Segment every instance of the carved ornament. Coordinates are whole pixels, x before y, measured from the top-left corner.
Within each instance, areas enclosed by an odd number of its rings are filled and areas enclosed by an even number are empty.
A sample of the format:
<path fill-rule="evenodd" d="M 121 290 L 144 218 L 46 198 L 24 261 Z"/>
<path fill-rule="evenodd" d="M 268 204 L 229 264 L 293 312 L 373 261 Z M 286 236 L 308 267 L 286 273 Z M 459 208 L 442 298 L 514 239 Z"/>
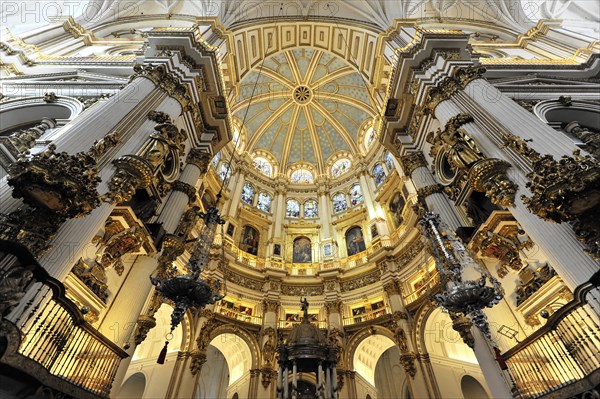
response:
<path fill-rule="evenodd" d="M 424 155 L 420 152 L 417 152 L 406 155 L 400 157 L 400 161 L 403 170 L 406 175 L 410 177 L 414 171 L 418 168 L 423 167 L 427 167 L 427 163 Z"/>
<path fill-rule="evenodd" d="M 186 240 L 194 227 L 197 223 L 199 216 L 200 209 L 198 206 L 194 206 L 187 209 L 181 217 L 177 227 L 174 233 L 175 236 L 179 237 L 184 240 Z"/>
<path fill-rule="evenodd" d="M 324 303 L 326 310 L 327 316 L 328 316 L 332 313 L 337 313 L 341 314 L 342 312 L 343 302 L 341 301 L 329 301 Z"/>
<path fill-rule="evenodd" d="M 176 77 L 173 73 L 167 72 L 167 68 L 163 65 L 154 66 L 152 65 L 138 65 L 140 64 L 134 66 L 134 75 L 130 78 L 132 80 L 138 77 L 144 77 L 150 80 L 158 87 L 166 92 L 170 96 L 177 100 L 181 105 L 184 112 L 190 108 L 192 104 L 192 99 L 186 86 L 180 82 L 180 79 Z"/>
<path fill-rule="evenodd" d="M 156 319 L 152 316 L 144 315 L 140 315 L 137 321 L 137 328 L 136 333 L 134 337 L 134 341 L 136 345 L 139 345 L 145 340 L 150 329 L 154 328 L 156 325 Z"/>
<path fill-rule="evenodd" d="M 265 390 L 266 389 L 267 389 L 276 375 L 277 375 L 277 372 L 271 368 L 261 368 L 260 372 L 262 376 L 261 382 Z"/>
<path fill-rule="evenodd" d="M 453 324 L 452 325 L 453 329 L 458 332 L 462 339 L 465 344 L 474 349 L 475 340 L 471 332 L 472 322 L 468 317 L 464 316 L 460 316 L 457 314 L 450 312 L 449 314 Z"/>
<path fill-rule="evenodd" d="M 420 199 L 424 199 L 428 197 L 433 194 L 442 192 L 444 191 L 444 187 L 442 185 L 438 184 L 435 184 L 421 188 L 417 190 L 417 194 Z"/>
<path fill-rule="evenodd" d="M 417 371 L 417 369 L 415 363 L 416 358 L 415 354 L 411 353 L 405 353 L 400 355 L 400 362 L 402 365 L 404 369 L 409 376 L 414 379 L 416 375 Z"/>
<path fill-rule="evenodd" d="M 265 299 L 267 300 L 263 300 L 263 310 L 266 312 L 277 312 L 278 309 L 280 305 L 278 301 L 273 300 L 269 300 Z"/>
<path fill-rule="evenodd" d="M 202 367 L 206 362 L 207 358 L 206 351 L 203 351 L 196 349 L 190 352 L 190 371 L 192 375 L 196 375 L 201 371 Z"/>
<path fill-rule="evenodd" d="M 182 192 L 188 196 L 188 204 L 191 204 L 196 201 L 196 191 L 195 187 L 191 185 L 180 180 L 177 180 L 172 183 L 171 189 L 174 191 L 178 191 Z"/>
<path fill-rule="evenodd" d="M 128 201 L 133 197 L 138 189 L 149 187 L 153 180 L 153 167 L 141 157 L 134 155 L 124 155 L 114 160 L 113 163 L 117 169 L 110 181 L 108 183 L 109 192 L 105 194 L 103 198 L 106 202 L 113 203 L 120 203 Z"/>
<path fill-rule="evenodd" d="M 507 161 L 494 158 L 488 158 L 477 162 L 471 168 L 468 173 L 468 179 L 472 188 L 476 191 L 483 192 L 489 198 L 492 203 L 506 207 L 514 207 L 514 200 L 518 187 L 516 184 L 511 181 L 506 172 L 511 166 Z"/>
<path fill-rule="evenodd" d="M 460 68 L 455 71 L 453 76 L 444 79 L 435 87 L 430 88 L 427 95 L 425 103 L 427 108 L 433 113 L 438 104 L 443 101 L 448 99 L 458 91 L 463 89 L 472 81 L 476 79 L 480 79 L 486 71 L 485 67 L 467 67 L 465 68 Z"/>
<path fill-rule="evenodd" d="M 200 150 L 200 149 L 195 148 L 190 150 L 186 158 L 186 162 L 195 166 L 199 168 L 201 174 L 205 174 L 207 172 L 209 164 L 212 156 L 208 153 Z"/>
<path fill-rule="evenodd" d="M 558 161 L 551 155 L 542 155 L 528 146 L 527 141 L 508 133 L 504 138 L 504 146 L 510 148 L 527 158 L 531 164 L 533 170 L 526 175 L 530 180 L 526 185 L 532 193 L 531 197 L 522 196 L 523 202 L 532 213 L 545 220 L 552 221 L 556 223 L 571 222 L 578 238 L 587 245 L 588 252 L 596 259 L 600 259 L 600 226 L 597 222 L 600 218 L 600 162 L 589 155 L 581 156 L 578 150 L 574 151 L 573 158 L 565 155 Z"/>

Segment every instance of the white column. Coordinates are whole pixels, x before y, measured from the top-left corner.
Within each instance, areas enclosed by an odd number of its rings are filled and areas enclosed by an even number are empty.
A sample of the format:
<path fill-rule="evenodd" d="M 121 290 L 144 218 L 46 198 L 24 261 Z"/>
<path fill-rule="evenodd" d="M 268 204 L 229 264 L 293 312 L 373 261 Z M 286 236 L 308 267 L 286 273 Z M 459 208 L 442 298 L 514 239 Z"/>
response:
<path fill-rule="evenodd" d="M 273 238 L 281 238 L 282 232 L 282 225 L 285 215 L 284 192 L 278 189 L 275 193 L 275 206 L 273 210 L 273 215 L 275 219 L 274 227 L 273 232 Z M 282 247 L 282 251 L 284 250 Z"/>
<path fill-rule="evenodd" d="M 509 208 L 514 217 L 549 260 L 551 265 L 571 290 L 588 281 L 593 274 L 599 270 L 600 265 L 584 252 L 584 247 L 577 239 L 570 225 L 566 223 L 558 224 L 548 222 L 529 212 L 521 199 L 522 194 L 531 197 L 531 192 L 526 188 L 526 184 L 529 180 L 515 161 L 505 150 L 500 148 L 498 141 L 491 137 L 493 131 L 480 126 L 480 121 L 477 117 L 475 122 L 467 123 L 462 127 L 477 143 L 482 152 L 487 156 L 505 160 L 516 166 L 509 169 L 508 174 L 512 181 L 518 185 L 518 191 L 515 197 L 515 207 Z M 562 139 L 558 139 L 559 146 L 554 144 L 554 135 L 550 141 L 548 134 L 544 137 L 538 137 L 547 130 L 538 126 L 535 130 L 531 126 L 531 120 L 527 117 L 522 120 L 523 124 L 520 129 L 518 135 L 525 138 L 533 138 L 534 141 L 527 144 L 543 154 L 549 153 L 558 158 L 562 154 L 567 154 L 569 147 Z M 451 117 L 463 112 L 471 113 L 471 106 L 462 104 L 459 108 L 454 98 L 439 104 L 435 111 L 436 116 L 443 126 Z M 500 123 L 515 126 L 510 118 L 522 118 L 522 111 L 529 114 L 513 101 L 514 107 L 510 113 L 505 113 Z M 497 101 L 507 106 L 502 94 Z M 600 304 L 594 299 L 594 307 L 600 310 Z M 472 87 L 468 94 L 472 95 L 476 91 Z M 535 122 L 544 126 L 542 121 Z M 555 132 L 557 137 L 564 136 Z M 478 88 L 485 87 L 479 84 Z M 484 95 L 480 93 L 477 98 Z"/>
<path fill-rule="evenodd" d="M 319 214 L 319 218 L 321 222 L 321 239 L 324 240 L 332 238 L 331 231 L 331 210 L 329 206 L 329 192 L 324 190 L 318 191 L 319 201 L 319 205 L 318 210 Z"/>
<path fill-rule="evenodd" d="M 510 382 L 505 377 L 503 372 L 500 368 L 493 354 L 493 349 L 491 348 L 482 334 L 477 328 L 472 328 L 473 337 L 475 338 L 474 352 L 487 384 L 490 391 L 496 399 L 506 399 L 513 398 L 509 386 Z"/>
<path fill-rule="evenodd" d="M 456 231 L 457 228 L 463 225 L 450 201 L 443 192 L 435 192 L 424 198 L 424 199 L 430 211 L 434 212 L 440 215 L 441 220 L 445 222 L 449 226 L 452 231 Z M 417 190 L 436 185 L 438 184 L 434 178 L 430 170 L 423 166 L 417 168 L 412 172 L 411 177 L 414 185 Z"/>
<path fill-rule="evenodd" d="M 156 259 L 150 256 L 139 256 L 135 261 L 125 279 L 123 284 L 100 326 L 98 330 L 107 337 L 111 338 L 116 344 L 122 347 L 128 342 L 130 346 L 127 350 L 130 356 L 122 360 L 116 375 L 113 385 L 113 389 L 119 389 L 131 360 L 136 346 L 131 339 L 131 335 L 135 329 L 137 320 L 141 313 L 152 288 L 149 276 L 155 269 L 158 263 Z"/>
<path fill-rule="evenodd" d="M 245 175 L 238 165 L 236 180 L 234 188 L 232 192 L 232 196 L 230 200 L 230 206 L 228 211 L 228 215 L 232 218 L 236 217 L 240 202 L 242 190 L 245 182 Z"/>
<path fill-rule="evenodd" d="M 289 372 L 287 366 L 287 364 L 284 369 L 284 385 L 283 390 L 284 394 L 283 395 L 284 399 L 289 399 Z"/>

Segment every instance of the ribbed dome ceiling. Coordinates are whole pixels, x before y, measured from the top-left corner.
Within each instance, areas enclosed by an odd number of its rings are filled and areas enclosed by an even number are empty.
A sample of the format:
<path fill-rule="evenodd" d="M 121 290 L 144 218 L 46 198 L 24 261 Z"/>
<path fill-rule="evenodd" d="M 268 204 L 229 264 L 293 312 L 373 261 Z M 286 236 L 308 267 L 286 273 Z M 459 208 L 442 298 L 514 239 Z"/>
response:
<path fill-rule="evenodd" d="M 334 154 L 340 151 L 357 152 L 359 131 L 364 123 L 376 114 L 364 81 L 355 68 L 342 59 L 330 53 L 310 48 L 295 48 L 265 59 L 259 74 L 259 67 L 247 74 L 242 80 L 240 94 L 233 108 L 234 115 L 241 121 L 245 119 L 244 127 L 247 134 L 247 151 L 266 150 L 277 159 L 282 170 L 296 162 L 311 163 L 319 173 L 325 173 L 327 160 Z"/>

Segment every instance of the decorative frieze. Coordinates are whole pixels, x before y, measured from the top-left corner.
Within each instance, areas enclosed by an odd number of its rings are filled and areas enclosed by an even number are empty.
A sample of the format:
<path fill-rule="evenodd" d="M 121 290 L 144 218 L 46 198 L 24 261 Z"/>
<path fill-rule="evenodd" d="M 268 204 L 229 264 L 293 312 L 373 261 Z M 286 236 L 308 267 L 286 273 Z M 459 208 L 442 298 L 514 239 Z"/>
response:
<path fill-rule="evenodd" d="M 282 284 L 282 289 L 281 291 L 283 295 L 299 297 L 304 296 L 314 296 L 323 295 L 324 292 L 323 285 L 317 285 L 319 286 L 311 285 L 300 285 Z"/>
<path fill-rule="evenodd" d="M 359 277 L 344 281 L 340 282 L 340 286 L 342 291 L 351 291 L 377 282 L 380 280 L 381 272 L 377 269 L 367 274 L 365 274 Z"/>

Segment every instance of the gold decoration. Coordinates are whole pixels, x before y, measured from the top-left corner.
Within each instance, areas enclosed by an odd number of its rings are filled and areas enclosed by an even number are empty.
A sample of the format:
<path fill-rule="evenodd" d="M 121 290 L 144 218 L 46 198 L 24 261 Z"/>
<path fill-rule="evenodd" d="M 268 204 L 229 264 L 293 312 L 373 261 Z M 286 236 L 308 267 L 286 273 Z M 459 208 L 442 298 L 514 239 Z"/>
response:
<path fill-rule="evenodd" d="M 263 335 L 264 343 L 262 349 L 262 354 L 263 364 L 265 368 L 272 369 L 275 363 L 275 357 L 277 344 L 276 339 L 276 331 L 273 327 L 268 327 L 263 330 Z"/>
<path fill-rule="evenodd" d="M 200 209 L 197 205 L 187 209 L 181 217 L 177 227 L 175 230 L 174 235 L 181 238 L 185 241 L 198 221 Z"/>
<path fill-rule="evenodd" d="M 470 347 L 474 349 L 475 340 L 471 332 L 472 322 L 468 317 L 464 316 L 460 316 L 455 313 L 450 312 L 449 314 L 452 322 L 453 329 L 459 333 L 464 343 Z"/>
<path fill-rule="evenodd" d="M 200 173 L 204 175 L 207 171 L 211 158 L 210 154 L 199 149 L 191 149 L 188 155 L 187 154 L 186 163 L 194 165 L 200 169 Z"/>
<path fill-rule="evenodd" d="M 172 183 L 171 189 L 174 191 L 178 191 L 182 192 L 188 196 L 188 203 L 191 204 L 196 201 L 196 191 L 195 187 L 189 184 L 179 180 L 177 180 Z"/>
<path fill-rule="evenodd" d="M 0 234 L 3 238 L 19 241 L 28 247 L 33 254 L 39 256 L 48 249 L 48 245 L 60 227 L 68 219 L 86 216 L 101 203 L 97 190 L 97 186 L 101 179 L 98 175 L 97 156 L 116 144 L 109 134 L 107 141 L 97 142 L 89 151 L 71 155 L 64 152 L 56 153 L 54 144 L 49 145 L 48 149 L 32 156 L 22 156 L 8 168 L 8 184 L 13 187 L 13 197 L 23 199 L 31 208 L 24 207 L 4 217 L 3 228 Z"/>
<path fill-rule="evenodd" d="M 508 162 L 494 158 L 488 158 L 479 161 L 472 166 L 468 173 L 468 179 L 472 187 L 475 191 L 484 192 L 492 203 L 508 207 L 514 207 L 514 200 L 518 186 L 510 180 L 507 175 L 507 171 L 511 166 Z"/>
<path fill-rule="evenodd" d="M 498 233 L 494 232 L 488 227 L 482 229 L 471 239 L 471 244 L 476 252 L 480 251 L 486 257 L 491 257 L 499 260 L 500 264 L 498 270 L 498 275 L 502 278 L 508 273 L 508 269 L 518 271 L 525 266 L 521 259 L 519 251 L 525 248 L 530 248 L 533 243 L 530 240 L 521 242 L 518 237 L 518 227 L 513 225 L 503 229 Z"/>
<path fill-rule="evenodd" d="M 417 369 L 415 363 L 416 357 L 414 353 L 404 353 L 406 354 L 401 354 L 399 359 L 404 369 L 409 376 L 414 379 L 416 375 L 417 371 Z"/>
<path fill-rule="evenodd" d="M 438 104 L 443 101 L 448 99 L 458 91 L 463 89 L 472 81 L 476 79 L 480 79 L 487 70 L 483 67 L 467 67 L 465 68 L 459 68 L 454 72 L 454 76 L 448 77 L 443 80 L 435 87 L 430 88 L 427 94 L 426 101 L 425 103 L 428 110 L 433 113 Z"/>
<path fill-rule="evenodd" d="M 201 371 L 202 367 L 206 362 L 207 358 L 206 351 L 202 351 L 195 348 L 194 350 L 190 352 L 190 371 L 192 375 L 196 375 Z"/>
<path fill-rule="evenodd" d="M 137 321 L 137 329 L 134 338 L 135 345 L 139 345 L 145 340 L 150 329 L 154 328 L 156 325 L 156 320 L 153 316 L 145 315 L 140 315 Z"/>
<path fill-rule="evenodd" d="M 19 154 L 27 152 L 30 149 L 35 146 L 37 140 L 44 134 L 47 129 L 56 128 L 56 122 L 54 119 L 46 118 L 42 118 L 38 124 L 31 128 L 13 133 L 7 137 L 0 137 L 0 142 L 4 144 L 9 151 L 17 158 Z"/>
<path fill-rule="evenodd" d="M 415 170 L 420 167 L 427 167 L 427 163 L 423 153 L 419 152 L 414 152 L 416 153 L 411 153 L 407 155 L 400 157 L 400 161 L 403 170 L 406 175 L 410 177 Z"/>
<path fill-rule="evenodd" d="M 327 315 L 328 316 L 332 313 L 337 313 L 342 314 L 343 302 L 338 300 L 336 301 L 329 301 L 325 302 L 325 306 Z"/>
<path fill-rule="evenodd" d="M 429 186 L 421 188 L 417 190 L 417 194 L 418 198 L 423 200 L 433 194 L 442 192 L 444 191 L 444 187 L 442 185 L 438 184 L 434 184 Z"/>
<path fill-rule="evenodd" d="M 4 270 L 0 278 L 0 315 L 4 316 L 10 312 L 14 306 L 18 305 L 21 300 L 24 296 L 26 292 L 26 288 L 31 282 L 33 278 L 33 274 L 32 271 L 18 265 L 13 265 L 8 270 Z"/>
<path fill-rule="evenodd" d="M 530 315 L 525 319 L 526 324 L 533 327 L 540 325 L 541 325 L 541 322 L 540 321 L 537 313 L 534 313 Z"/>
<path fill-rule="evenodd" d="M 388 298 L 394 295 L 400 295 L 400 288 L 397 283 L 396 281 L 391 281 L 383 285 L 383 288 L 385 292 L 388 296 Z"/>
<path fill-rule="evenodd" d="M 558 162 L 550 155 L 542 155 L 528 146 L 527 142 L 532 140 L 524 140 L 512 134 L 507 134 L 504 138 L 503 146 L 508 147 L 528 159 L 531 164 L 532 171 L 526 175 L 531 180 L 526 185 L 532 193 L 531 197 L 521 196 L 523 202 L 532 213 L 543 219 L 557 223 L 572 222 L 574 230 L 578 238 L 586 244 L 588 252 L 596 259 L 600 259 L 600 224 L 596 221 L 600 220 L 600 162 L 589 155 L 581 156 L 579 150 L 575 150 L 572 157 L 564 155 Z"/>
<path fill-rule="evenodd" d="M 443 131 L 438 129 L 437 133 L 433 138 L 429 138 L 429 142 L 432 144 L 431 155 L 434 156 L 443 151 L 447 154 L 447 159 L 454 172 L 468 169 L 476 162 L 484 158 L 484 156 L 475 143 L 465 130 L 460 128 L 464 124 L 472 122 L 473 118 L 467 114 L 459 114 L 449 119 Z"/>
<path fill-rule="evenodd" d="M 176 273 L 176 269 L 173 263 L 177 258 L 184 253 L 185 249 L 183 238 L 172 234 L 165 234 L 162 245 L 162 252 L 158 259 L 157 276 L 161 278 L 166 278 L 172 276 Z"/>
<path fill-rule="evenodd" d="M 143 77 L 149 79 L 158 87 L 166 92 L 170 96 L 177 100 L 181 105 L 184 112 L 188 110 L 193 102 L 186 85 L 182 84 L 179 79 L 173 73 L 167 72 L 167 68 L 163 65 L 154 66 L 152 65 L 144 65 L 134 65 L 134 74 L 131 79 L 132 80 L 138 77 Z"/>
<path fill-rule="evenodd" d="M 277 312 L 277 311 L 279 307 L 279 302 L 274 300 L 263 300 L 263 310 L 266 312 Z"/>
<path fill-rule="evenodd" d="M 105 201 L 111 203 L 120 203 L 128 201 L 133 197 L 138 189 L 149 187 L 153 180 L 153 169 L 151 165 L 142 158 L 134 155 L 124 155 L 114 160 L 113 164 L 118 168 L 108 184 L 109 192 L 102 197 Z"/>
<path fill-rule="evenodd" d="M 261 368 L 260 372 L 262 376 L 261 382 L 265 390 L 266 389 L 267 389 L 276 375 L 277 375 L 277 373 L 274 369 L 270 368 Z"/>

